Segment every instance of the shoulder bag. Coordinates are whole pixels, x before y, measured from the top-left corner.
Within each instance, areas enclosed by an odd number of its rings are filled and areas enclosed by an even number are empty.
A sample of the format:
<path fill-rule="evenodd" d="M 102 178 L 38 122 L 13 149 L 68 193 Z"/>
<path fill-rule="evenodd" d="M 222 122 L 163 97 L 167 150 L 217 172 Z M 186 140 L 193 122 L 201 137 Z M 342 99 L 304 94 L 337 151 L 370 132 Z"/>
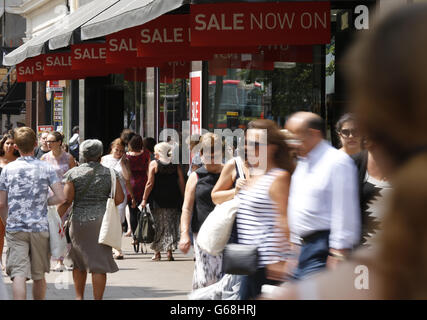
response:
<path fill-rule="evenodd" d="M 203 223 L 197 235 L 197 243 L 201 249 L 211 255 L 219 255 L 224 249 L 230 237 L 233 225 L 239 205 L 238 199 L 234 198 L 216 206 L 214 210 L 210 213 Z M 235 160 L 240 177 L 244 177 L 242 162 L 240 158 L 236 156 Z"/>
<path fill-rule="evenodd" d="M 67 241 L 65 235 L 64 229 L 62 225 L 62 221 L 57 211 L 56 206 L 48 206 L 47 208 L 48 212 L 47 212 L 49 232 L 49 238 L 51 255 L 56 258 L 59 258 L 65 255 L 67 247 Z"/>
<path fill-rule="evenodd" d="M 110 168 L 111 180 L 111 189 L 110 196 L 107 201 L 106 210 L 103 218 L 98 240 L 98 244 L 103 244 L 119 250 L 121 249 L 122 231 L 122 227 L 118 210 L 115 204 L 114 198 L 116 189 L 116 176 L 114 170 Z"/>

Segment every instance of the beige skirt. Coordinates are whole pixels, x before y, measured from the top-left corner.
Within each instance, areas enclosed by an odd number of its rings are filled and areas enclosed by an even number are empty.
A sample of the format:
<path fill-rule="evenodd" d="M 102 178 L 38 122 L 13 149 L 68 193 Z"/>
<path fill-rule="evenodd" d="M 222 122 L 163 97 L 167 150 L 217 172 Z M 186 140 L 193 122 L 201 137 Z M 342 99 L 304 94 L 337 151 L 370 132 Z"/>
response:
<path fill-rule="evenodd" d="M 102 244 L 98 244 L 98 239 L 103 216 L 102 216 L 97 219 L 92 221 L 83 222 L 73 219 L 70 228 L 71 248 L 67 256 L 73 261 L 73 268 L 90 273 L 97 273 L 101 274 L 117 272 L 119 269 L 112 256 L 112 248 Z"/>

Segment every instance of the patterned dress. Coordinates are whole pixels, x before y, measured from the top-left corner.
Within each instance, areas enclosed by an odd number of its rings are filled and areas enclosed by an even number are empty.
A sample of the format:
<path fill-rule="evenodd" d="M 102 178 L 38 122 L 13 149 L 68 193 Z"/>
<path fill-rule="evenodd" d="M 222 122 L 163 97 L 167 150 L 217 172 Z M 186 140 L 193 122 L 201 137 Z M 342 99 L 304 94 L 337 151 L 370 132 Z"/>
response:
<path fill-rule="evenodd" d="M 179 238 L 179 232 L 180 216 L 182 204 L 182 197 L 178 183 L 178 174 L 177 170 L 180 170 L 178 166 L 174 164 L 165 164 L 158 160 L 156 160 L 158 169 L 155 178 L 154 186 L 149 198 L 150 206 L 152 209 L 156 231 L 154 240 L 151 246 L 151 249 L 157 252 L 164 251 L 173 251 L 177 249 Z"/>
<path fill-rule="evenodd" d="M 71 239 L 71 249 L 68 256 L 73 262 L 74 268 L 91 273 L 111 273 L 119 270 L 112 256 L 112 250 L 109 246 L 98 244 L 98 239 L 104 213 L 106 209 L 106 205 L 111 189 L 111 179 L 110 170 L 99 164 L 94 162 L 82 164 L 78 167 L 73 168 L 66 173 L 64 177 L 64 182 L 72 182 L 75 190 L 75 195 L 72 209 L 73 213 L 71 219 L 70 235 Z"/>

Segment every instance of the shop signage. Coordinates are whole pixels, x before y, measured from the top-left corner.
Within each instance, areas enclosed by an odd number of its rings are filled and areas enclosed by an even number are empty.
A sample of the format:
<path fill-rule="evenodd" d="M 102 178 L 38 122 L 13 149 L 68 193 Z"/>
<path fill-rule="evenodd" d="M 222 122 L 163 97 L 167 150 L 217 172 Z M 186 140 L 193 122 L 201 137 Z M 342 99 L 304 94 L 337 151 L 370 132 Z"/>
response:
<path fill-rule="evenodd" d="M 17 71 L 17 82 L 24 82 L 39 81 L 50 80 L 43 76 L 44 64 L 44 54 L 36 57 L 27 59 L 21 63 L 17 65 L 16 69 Z"/>
<path fill-rule="evenodd" d="M 292 45 L 308 45 L 329 43 L 331 38 L 330 21 L 330 2 L 269 2 L 267 3 L 239 3 L 201 4 L 191 6 L 191 46 L 241 46 L 287 44 Z"/>
<path fill-rule="evenodd" d="M 146 82 L 146 68 L 126 68 L 124 72 L 124 78 L 126 81 L 139 82 Z"/>
<path fill-rule="evenodd" d="M 313 50 L 312 46 L 300 46 L 278 45 L 271 45 L 269 46 L 261 46 L 260 51 L 263 55 L 265 61 L 290 62 L 305 63 L 313 63 Z"/>
<path fill-rule="evenodd" d="M 105 69 L 107 48 L 105 44 L 101 43 L 89 43 L 87 44 L 79 44 L 71 46 L 72 50 L 72 68 L 73 70 L 77 69 L 90 70 L 102 68 Z"/>
<path fill-rule="evenodd" d="M 44 132 L 53 132 L 54 130 L 54 126 L 52 125 L 39 125 L 38 124 L 37 129 L 38 134 L 40 134 Z"/>
<path fill-rule="evenodd" d="M 201 134 L 202 124 L 202 108 L 201 104 L 202 100 L 202 76 L 201 71 L 190 72 L 190 93 L 191 111 L 190 109 L 191 119 L 190 123 L 191 125 L 191 134 Z"/>
<path fill-rule="evenodd" d="M 45 76 L 52 75 L 59 76 L 64 75 L 64 76 L 72 74 L 72 61 L 70 53 L 59 53 L 57 54 L 48 54 L 44 55 L 44 70 L 43 72 Z"/>

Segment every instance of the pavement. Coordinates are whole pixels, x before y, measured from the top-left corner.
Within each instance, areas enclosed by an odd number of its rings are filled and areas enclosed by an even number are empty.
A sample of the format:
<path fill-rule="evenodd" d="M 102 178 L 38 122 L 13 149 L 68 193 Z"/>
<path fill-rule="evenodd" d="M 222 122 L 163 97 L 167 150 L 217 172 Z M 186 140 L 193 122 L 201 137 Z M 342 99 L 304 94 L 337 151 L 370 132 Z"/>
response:
<path fill-rule="evenodd" d="M 129 237 L 123 237 L 122 248 L 124 256 L 124 260 L 115 260 L 120 270 L 112 274 L 107 274 L 107 283 L 104 295 L 104 300 L 188 300 L 187 295 L 191 292 L 193 271 L 194 267 L 193 254 L 184 255 L 178 249 L 174 253 L 175 261 L 166 261 L 166 253 L 162 253 L 162 261 L 151 261 L 152 252 L 147 245 L 148 253 L 144 254 L 140 251 L 135 253 Z M 74 286 L 71 271 L 57 272 L 52 271 L 46 275 L 47 289 L 46 300 L 75 300 L 75 295 Z M 93 300 L 91 278 L 90 273 L 88 274 L 85 292 L 85 300 Z M 10 279 L 3 271 L 3 279 L 6 286 L 10 300 L 12 297 L 12 288 Z M 32 299 L 31 289 L 32 281 L 27 281 L 27 299 Z M 7 242 L 3 252 L 3 263 L 6 263 L 6 258 Z M 51 260 L 52 269 L 57 262 Z"/>

